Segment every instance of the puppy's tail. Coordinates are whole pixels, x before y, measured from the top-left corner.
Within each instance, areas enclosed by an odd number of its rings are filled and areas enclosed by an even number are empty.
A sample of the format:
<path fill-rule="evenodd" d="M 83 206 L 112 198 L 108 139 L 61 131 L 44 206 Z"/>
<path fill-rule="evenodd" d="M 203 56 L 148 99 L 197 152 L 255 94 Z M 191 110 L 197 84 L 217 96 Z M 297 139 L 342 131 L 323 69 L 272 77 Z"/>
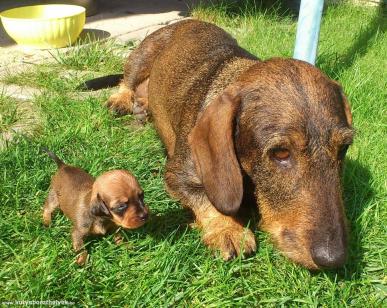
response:
<path fill-rule="evenodd" d="M 65 165 L 65 163 L 57 156 L 52 152 L 47 149 L 48 148 L 42 147 L 41 150 L 47 154 L 58 166 L 59 167 L 63 165 Z"/>
<path fill-rule="evenodd" d="M 114 75 L 110 75 L 97 78 L 86 81 L 83 83 L 77 86 L 77 90 L 98 90 L 104 88 L 112 87 L 117 86 L 123 77 L 123 74 L 112 74 Z"/>

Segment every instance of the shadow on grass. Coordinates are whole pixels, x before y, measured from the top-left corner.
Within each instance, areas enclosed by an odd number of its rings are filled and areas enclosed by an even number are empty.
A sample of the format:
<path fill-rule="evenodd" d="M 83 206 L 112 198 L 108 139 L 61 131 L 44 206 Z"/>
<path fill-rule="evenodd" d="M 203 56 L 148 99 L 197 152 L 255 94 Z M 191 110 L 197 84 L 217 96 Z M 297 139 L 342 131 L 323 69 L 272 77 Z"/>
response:
<path fill-rule="evenodd" d="M 359 221 L 362 214 L 368 206 L 374 195 L 374 191 L 371 187 L 372 179 L 370 172 L 367 168 L 357 161 L 347 159 L 343 177 L 344 196 L 349 228 L 349 255 L 346 267 L 335 270 L 328 270 L 324 271 L 328 278 L 333 282 L 357 279 L 362 275 L 365 265 L 363 261 L 364 250 L 363 252 L 361 235 L 364 227 Z M 178 208 L 159 213 L 154 213 L 146 224 L 141 228 L 135 230 L 138 237 L 143 239 L 150 235 L 156 241 L 163 241 L 167 240 L 171 243 L 177 242 L 186 233 L 190 223 L 193 222 L 193 217 L 190 211 L 182 208 Z M 248 206 L 240 211 L 239 215 L 245 219 L 251 229 L 256 230 L 259 219 L 256 209 L 252 206 Z M 134 230 L 123 231 L 120 231 L 126 233 L 130 238 Z M 312 272 L 312 275 L 318 275 L 322 272 Z M 245 199 L 246 203 L 251 199 Z M 89 242 L 88 245 L 93 244 Z"/>
<path fill-rule="evenodd" d="M 160 213 L 152 213 L 149 220 L 142 228 L 138 230 L 140 237 L 145 237 L 149 235 L 156 241 L 162 241 L 170 237 L 171 234 L 173 234 L 175 239 L 178 239 L 180 235 L 184 233 L 191 222 L 193 222 L 193 217 L 190 211 L 182 208 L 167 210 L 166 212 Z"/>
<path fill-rule="evenodd" d="M 240 17 L 248 15 L 252 15 L 263 14 L 272 16 L 285 17 L 290 17 L 294 19 L 298 18 L 299 9 L 300 9 L 301 0 L 231 0 L 227 1 L 223 0 L 224 1 L 215 1 L 217 2 L 210 1 L 207 3 L 201 4 L 202 7 L 215 9 L 223 12 L 225 16 L 231 18 Z M 338 0 L 336 1 L 332 1 L 328 3 L 324 3 L 324 10 L 329 6 L 333 6 L 337 5 L 341 2 L 346 2 L 343 0 Z"/>
<path fill-rule="evenodd" d="M 374 196 L 374 192 L 371 186 L 372 180 L 371 174 L 367 167 L 357 161 L 347 158 L 345 165 L 343 176 L 343 197 L 345 201 L 346 213 L 348 221 L 349 233 L 349 246 L 348 259 L 345 267 L 337 270 L 327 270 L 325 274 L 333 281 L 338 280 L 347 280 L 356 279 L 360 277 L 363 271 L 365 265 L 363 261 L 364 250 L 363 252 L 361 235 L 364 231 L 362 225 L 359 221 L 362 214 L 369 204 Z M 249 224 L 252 230 L 257 230 L 259 221 L 259 215 L 253 193 L 254 191 L 253 185 L 250 180 L 244 177 L 245 185 L 248 189 L 244 196 L 241 209 L 239 213 L 244 222 Z M 321 273 L 316 271 L 313 275 Z"/>
<path fill-rule="evenodd" d="M 112 35 L 107 31 L 97 29 L 93 29 L 87 28 L 89 29 L 83 29 L 83 30 L 80 35 L 75 44 L 86 44 L 99 41 L 104 40 L 110 37 Z"/>
<path fill-rule="evenodd" d="M 348 49 L 344 54 L 340 56 L 335 53 L 326 54 L 322 54 L 318 56 L 317 63 L 317 67 L 322 67 L 324 71 L 328 76 L 335 77 L 334 74 L 346 70 L 351 67 L 356 59 L 365 55 L 367 51 L 373 48 L 373 46 L 376 42 L 376 40 L 373 40 L 379 31 L 383 34 L 386 30 L 387 26 L 387 22 L 383 12 L 383 8 L 381 6 L 378 12 L 372 20 L 367 26 L 361 30 L 353 44 Z"/>
<path fill-rule="evenodd" d="M 120 229 L 119 233 L 124 236 L 122 244 L 125 246 L 129 239 L 135 238 L 138 240 L 143 240 L 148 237 L 151 236 L 154 241 L 158 242 L 167 241 L 171 244 L 178 242 L 181 237 L 186 233 L 190 223 L 193 221 L 193 217 L 189 211 L 182 208 L 180 209 L 174 209 L 158 214 L 152 214 L 151 216 L 145 225 L 137 229 L 130 230 L 124 229 Z M 103 240 L 103 237 L 111 237 L 110 241 L 114 242 L 114 231 L 112 232 L 108 232 L 105 236 L 97 235 L 89 235 L 85 242 L 85 248 L 91 256 L 95 247 L 99 242 Z"/>
<path fill-rule="evenodd" d="M 230 18 L 241 17 L 248 15 L 252 15 L 265 14 L 267 15 L 284 17 L 286 16 L 295 17 L 298 13 L 299 8 L 301 0 L 274 0 L 276 1 L 268 0 L 232 0 L 230 1 L 218 1 L 214 2 L 210 1 L 206 3 L 202 3 L 200 6 L 204 8 L 208 8 L 217 10 L 222 12 L 226 16 Z"/>
<path fill-rule="evenodd" d="M 371 186 L 372 181 L 372 177 L 367 167 L 366 167 L 357 161 L 347 159 L 345 166 L 343 178 L 344 197 L 349 230 L 349 248 L 348 259 L 345 267 L 335 271 L 327 271 L 327 275 L 332 281 L 341 280 L 350 280 L 360 278 L 361 275 L 365 266 L 363 259 L 364 254 L 364 250 L 362 246 L 362 240 L 361 235 L 364 231 L 360 219 L 361 215 L 368 206 L 374 195 L 374 192 Z"/>

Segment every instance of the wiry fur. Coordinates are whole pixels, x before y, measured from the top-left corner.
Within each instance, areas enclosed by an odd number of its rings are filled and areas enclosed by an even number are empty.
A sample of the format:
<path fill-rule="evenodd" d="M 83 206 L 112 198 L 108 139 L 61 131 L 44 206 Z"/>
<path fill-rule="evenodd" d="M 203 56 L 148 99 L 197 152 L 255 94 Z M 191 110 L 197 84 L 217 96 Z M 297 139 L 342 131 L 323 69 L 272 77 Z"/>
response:
<path fill-rule="evenodd" d="M 249 254 L 256 249 L 254 235 L 236 217 L 243 195 L 249 193 L 243 182 L 243 174 L 253 183 L 256 201 L 261 218 L 261 227 L 269 232 L 280 249 L 293 260 L 309 268 L 334 267 L 344 264 L 346 253 L 346 236 L 345 217 L 341 193 L 340 172 L 346 148 L 352 141 L 352 119 L 349 106 L 339 85 L 313 66 L 301 61 L 277 58 L 261 61 L 237 45 L 236 41 L 222 29 L 208 23 L 188 20 L 165 27 L 148 36 L 129 57 L 124 72 L 120 93 L 113 95 L 107 104 L 114 110 L 132 111 L 135 94 L 141 84 L 148 84 L 140 90 L 147 103 L 143 110 L 151 114 L 156 128 L 166 148 L 168 157 L 165 178 L 168 192 L 193 211 L 198 225 L 202 228 L 204 243 L 220 251 L 225 260 L 243 252 Z M 282 158 L 275 155 L 282 150 Z"/>

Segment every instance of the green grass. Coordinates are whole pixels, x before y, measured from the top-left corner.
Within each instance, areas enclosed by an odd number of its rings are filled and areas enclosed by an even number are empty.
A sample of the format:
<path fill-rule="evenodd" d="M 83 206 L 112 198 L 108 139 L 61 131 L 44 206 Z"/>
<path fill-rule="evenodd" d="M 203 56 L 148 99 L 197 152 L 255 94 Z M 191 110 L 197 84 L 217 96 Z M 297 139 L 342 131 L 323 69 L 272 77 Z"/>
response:
<path fill-rule="evenodd" d="M 33 102 L 20 101 L 0 93 L 0 150 L 7 146 L 17 135 L 22 134 L 29 137 L 38 134 L 40 127 L 40 112 Z"/>
<path fill-rule="evenodd" d="M 41 135 L 29 139 L 23 138 L 0 153 L 0 301 L 21 300 L 65 300 L 88 306 L 186 306 L 219 307 L 256 306 L 381 307 L 387 291 L 386 262 L 387 239 L 386 190 L 386 107 L 387 36 L 385 32 L 386 22 L 375 8 L 342 5 L 328 8 L 323 20 L 317 65 L 333 78 L 341 82 L 351 102 L 357 134 L 354 144 L 349 151 L 344 176 L 345 201 L 351 228 L 350 255 L 347 265 L 341 270 L 312 273 L 288 261 L 272 245 L 266 234 L 256 230 L 259 247 L 256 255 L 244 260 L 239 259 L 226 263 L 211 254 L 201 243 L 199 231 L 189 229 L 190 215 L 167 196 L 163 184 L 163 174 L 165 159 L 163 148 L 151 123 L 143 127 L 134 126 L 132 116 L 115 118 L 102 106 L 110 91 L 104 91 L 98 96 L 74 96 L 69 93 L 83 77 L 83 70 L 98 72 L 94 76 L 120 71 L 122 60 L 120 56 L 127 46 L 96 44 L 87 49 L 77 49 L 69 54 L 61 54 L 56 64 L 37 67 L 35 71 L 29 72 L 29 82 L 23 75 L 6 77 L 9 82 L 39 85 L 44 92 L 33 101 L 40 108 L 44 119 Z M 125 245 L 115 246 L 111 236 L 90 240 L 88 247 L 91 257 L 85 268 L 75 266 L 70 237 L 70 222 L 59 213 L 55 215 L 52 227 L 44 228 L 41 222 L 41 210 L 55 166 L 38 148 L 43 145 L 55 152 L 67 162 L 84 168 L 94 175 L 113 168 L 124 168 L 132 171 L 138 178 L 145 191 L 145 199 L 154 214 L 148 224 L 137 230 L 124 232 Z M 291 56 L 295 37 L 296 23 L 292 18 L 256 8 L 248 12 L 224 5 L 215 7 L 199 7 L 193 10 L 194 17 L 214 22 L 232 33 L 245 48 L 263 59 L 275 56 Z M 69 70 L 73 73 L 64 78 L 62 74 Z M 44 78 L 39 75 L 43 70 L 46 74 Z"/>
<path fill-rule="evenodd" d="M 14 124 L 20 119 L 20 115 L 19 115 L 17 106 L 12 99 L 6 96 L 2 95 L 0 95 L 0 133 L 2 133 L 6 131 Z"/>

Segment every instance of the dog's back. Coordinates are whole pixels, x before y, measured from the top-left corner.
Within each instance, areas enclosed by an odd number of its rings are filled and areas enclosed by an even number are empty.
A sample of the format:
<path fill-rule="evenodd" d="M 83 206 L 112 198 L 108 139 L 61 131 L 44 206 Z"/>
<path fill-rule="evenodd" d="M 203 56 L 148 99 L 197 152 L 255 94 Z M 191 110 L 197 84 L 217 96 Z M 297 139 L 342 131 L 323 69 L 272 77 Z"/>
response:
<path fill-rule="evenodd" d="M 58 170 L 54 176 L 52 180 L 52 187 L 57 194 L 59 203 L 59 207 L 64 213 L 64 214 L 70 218 L 75 214 L 75 209 L 77 205 L 82 199 L 87 198 L 85 192 L 91 192 L 92 187 L 94 180 L 92 176 L 83 170 L 79 168 L 67 165 L 62 165 Z M 85 205 L 88 205 L 88 202 L 85 202 Z M 85 196 L 81 196 L 82 193 Z"/>
<path fill-rule="evenodd" d="M 77 209 L 81 199 L 85 201 L 85 206 L 88 205 L 87 198 L 91 198 L 84 192 L 91 192 L 92 186 L 94 182 L 94 178 L 90 174 L 79 168 L 67 165 L 54 154 L 46 149 L 42 149 L 58 164 L 58 169 L 52 178 L 51 183 L 51 189 L 55 194 L 59 207 L 63 212 L 67 216 L 71 219 L 74 220 L 77 214 Z"/>
<path fill-rule="evenodd" d="M 218 76 L 224 68 L 232 62 L 237 62 L 234 68 L 232 63 L 229 70 L 234 75 L 238 75 L 238 70 L 246 69 L 250 63 L 258 59 L 244 50 L 243 50 L 231 36 L 220 28 L 208 23 L 190 20 L 183 23 L 178 23 L 171 26 L 175 28 L 168 43 L 163 48 L 153 63 L 149 81 L 149 107 L 151 114 L 158 114 L 154 119 L 155 125 L 159 130 L 163 128 L 173 130 L 175 136 L 185 139 L 189 131 L 195 123 L 198 113 L 206 99 L 214 80 L 221 80 Z M 223 84 L 218 84 L 219 88 L 224 88 L 233 76 L 225 76 Z M 168 124 L 172 125 L 167 128 Z M 242 60 L 242 64 L 238 60 Z"/>

